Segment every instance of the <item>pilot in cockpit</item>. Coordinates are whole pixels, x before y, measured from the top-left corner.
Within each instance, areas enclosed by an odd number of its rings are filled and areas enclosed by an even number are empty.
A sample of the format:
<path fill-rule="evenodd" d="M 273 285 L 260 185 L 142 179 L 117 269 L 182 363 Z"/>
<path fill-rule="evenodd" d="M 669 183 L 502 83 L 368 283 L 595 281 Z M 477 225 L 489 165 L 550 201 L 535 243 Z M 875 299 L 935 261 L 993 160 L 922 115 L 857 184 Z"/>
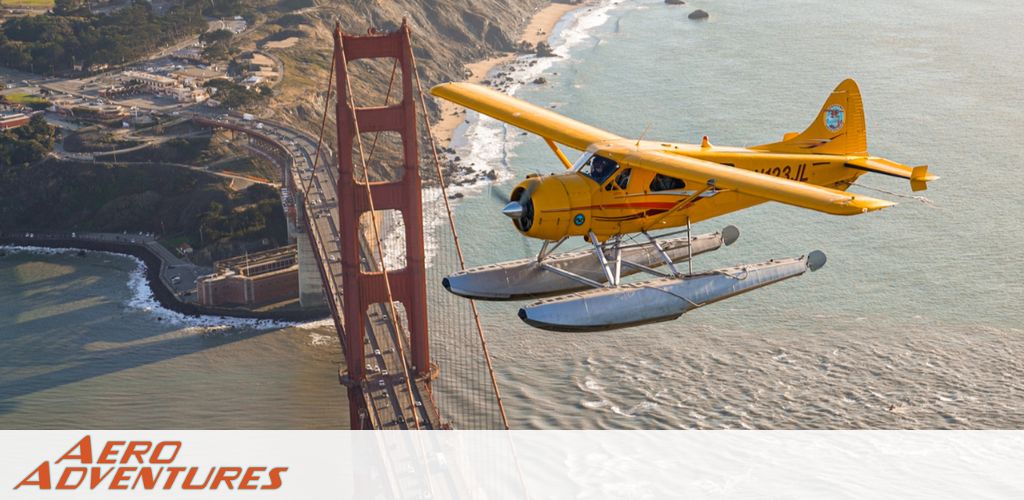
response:
<path fill-rule="evenodd" d="M 602 184 L 617 170 L 618 166 L 616 162 L 610 159 L 596 155 L 591 159 L 590 177 L 594 179 L 598 184 Z"/>

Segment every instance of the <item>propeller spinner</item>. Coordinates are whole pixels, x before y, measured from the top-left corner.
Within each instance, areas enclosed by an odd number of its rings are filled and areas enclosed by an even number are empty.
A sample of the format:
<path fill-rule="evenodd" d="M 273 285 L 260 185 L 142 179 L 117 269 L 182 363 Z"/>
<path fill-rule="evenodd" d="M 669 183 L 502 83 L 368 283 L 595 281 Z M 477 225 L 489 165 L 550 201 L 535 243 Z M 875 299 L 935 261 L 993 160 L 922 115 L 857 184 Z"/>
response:
<path fill-rule="evenodd" d="M 532 177 L 526 181 L 525 189 L 520 190 L 518 189 L 513 192 L 510 202 L 502 209 L 502 213 L 508 217 L 513 219 L 519 230 L 525 232 L 529 230 L 533 223 L 533 208 L 532 196 L 537 189 L 542 184 L 539 179 Z"/>

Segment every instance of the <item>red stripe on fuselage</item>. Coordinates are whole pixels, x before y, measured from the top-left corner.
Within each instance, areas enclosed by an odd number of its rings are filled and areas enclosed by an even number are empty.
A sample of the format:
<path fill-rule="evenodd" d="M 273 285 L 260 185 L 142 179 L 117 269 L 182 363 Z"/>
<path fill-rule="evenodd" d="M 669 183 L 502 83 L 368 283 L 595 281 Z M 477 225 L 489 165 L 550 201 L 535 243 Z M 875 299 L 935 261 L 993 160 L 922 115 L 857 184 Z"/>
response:
<path fill-rule="evenodd" d="M 670 209 L 676 206 L 681 200 L 674 202 L 651 202 L 629 203 L 621 203 L 594 205 L 582 207 L 573 207 L 565 209 L 551 209 L 541 210 L 544 212 L 558 212 L 587 210 L 598 209 L 629 209 L 633 208 L 640 209 Z"/>

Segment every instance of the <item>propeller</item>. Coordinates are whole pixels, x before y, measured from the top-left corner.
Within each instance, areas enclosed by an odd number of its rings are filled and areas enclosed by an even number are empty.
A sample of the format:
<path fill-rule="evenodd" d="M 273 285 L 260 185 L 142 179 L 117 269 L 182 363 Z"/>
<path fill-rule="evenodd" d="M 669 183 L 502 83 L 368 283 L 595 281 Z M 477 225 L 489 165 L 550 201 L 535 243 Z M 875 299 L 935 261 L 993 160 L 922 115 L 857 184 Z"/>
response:
<path fill-rule="evenodd" d="M 530 178 L 524 191 L 517 200 L 511 201 L 501 210 L 503 214 L 510 218 L 517 219 L 523 217 L 524 213 L 529 211 L 528 207 L 533 194 L 540 185 L 540 181 L 536 178 Z"/>
<path fill-rule="evenodd" d="M 508 194 L 503 190 L 494 184 L 489 184 L 489 194 L 498 202 L 503 206 L 509 202 L 510 198 Z"/>
<path fill-rule="evenodd" d="M 524 197 L 527 197 L 525 201 L 529 200 L 528 196 L 531 196 L 539 184 L 539 180 L 534 180 L 520 196 L 518 202 L 510 202 L 511 198 L 509 194 L 495 184 L 489 184 L 489 193 L 496 202 L 500 203 L 500 206 L 504 207 L 502 211 L 505 215 L 513 219 L 519 219 L 522 215 L 523 211 L 518 215 L 511 215 L 506 211 L 512 203 L 519 205 L 519 209 L 523 210 Z M 530 246 L 527 238 L 521 237 L 519 239 L 523 244 L 522 254 L 524 257 L 537 253 Z"/>

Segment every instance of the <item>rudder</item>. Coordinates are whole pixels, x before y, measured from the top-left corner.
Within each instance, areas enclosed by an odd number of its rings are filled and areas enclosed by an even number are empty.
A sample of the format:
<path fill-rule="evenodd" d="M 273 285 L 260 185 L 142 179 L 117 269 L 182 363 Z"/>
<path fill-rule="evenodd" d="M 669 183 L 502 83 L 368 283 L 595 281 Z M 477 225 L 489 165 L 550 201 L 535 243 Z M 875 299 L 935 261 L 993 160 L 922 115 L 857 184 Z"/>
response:
<path fill-rule="evenodd" d="M 794 136 L 788 133 L 783 141 L 774 143 L 755 146 L 750 149 L 787 153 L 867 155 L 866 127 L 860 91 L 855 81 L 851 79 L 846 79 L 838 85 L 825 102 L 815 119 L 806 130 Z"/>

